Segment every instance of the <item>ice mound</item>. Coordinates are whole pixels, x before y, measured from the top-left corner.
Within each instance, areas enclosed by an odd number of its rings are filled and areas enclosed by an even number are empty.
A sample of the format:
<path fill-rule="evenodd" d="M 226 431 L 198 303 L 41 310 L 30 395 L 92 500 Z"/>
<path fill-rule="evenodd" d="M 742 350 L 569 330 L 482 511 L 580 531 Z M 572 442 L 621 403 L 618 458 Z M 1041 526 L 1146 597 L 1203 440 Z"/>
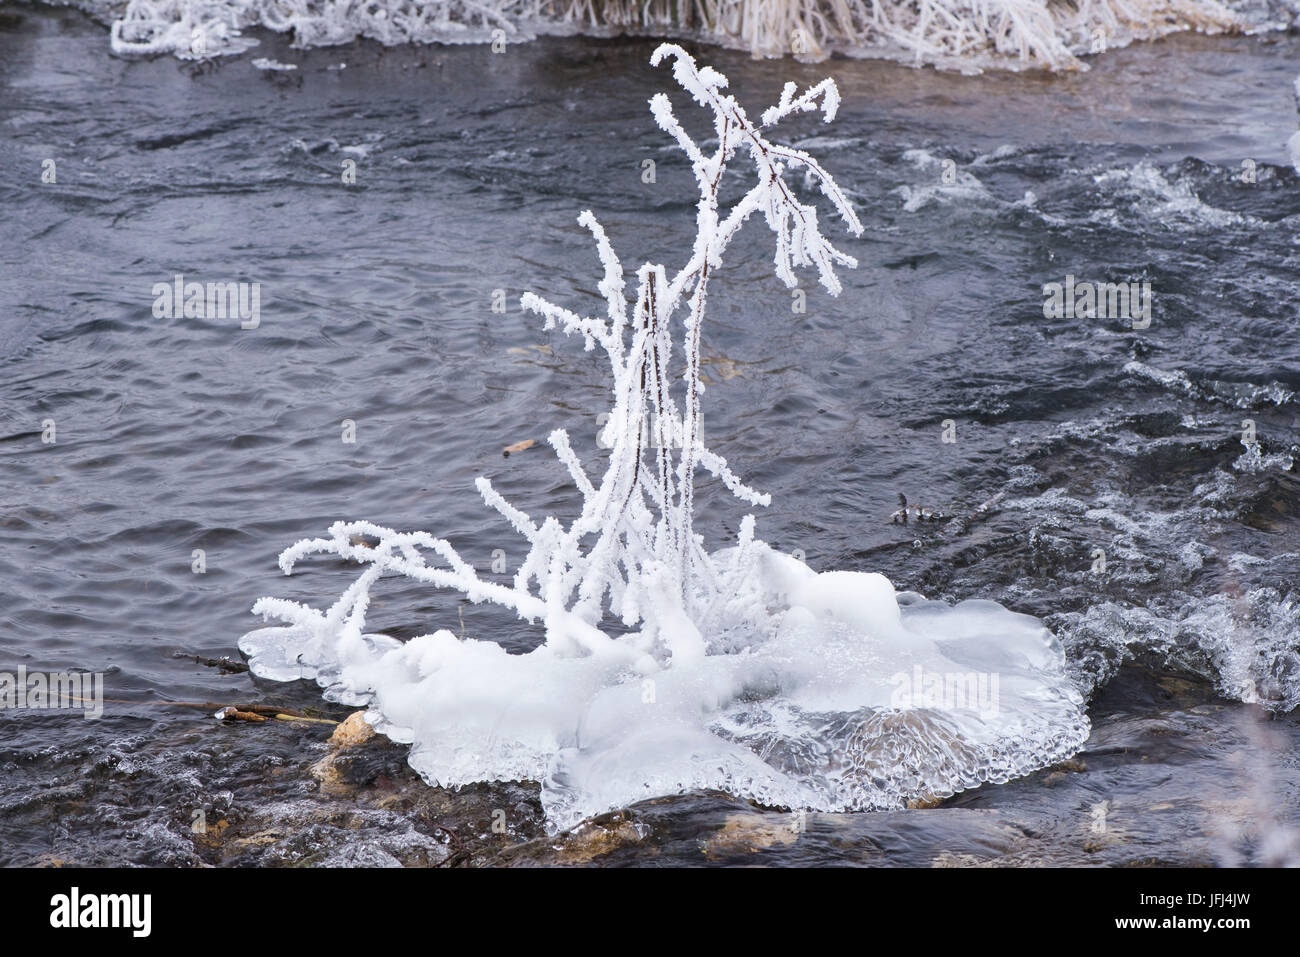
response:
<path fill-rule="evenodd" d="M 325 538 L 298 541 L 279 557 L 286 575 L 309 554 L 331 554 L 364 566 L 360 577 L 325 611 L 282 599 L 262 598 L 252 610 L 286 625 L 252 632 L 239 641 L 255 675 L 281 680 L 313 678 L 333 701 L 367 706 L 375 729 L 411 746 L 410 763 L 429 783 L 445 786 L 496 780 L 537 780 L 552 828 L 639 800 L 697 789 L 719 789 L 771 806 L 824 810 L 891 808 L 1031 771 L 1071 754 L 1089 733 L 1082 700 L 1067 678 L 1061 648 L 1040 622 L 979 600 L 952 607 L 896 592 L 883 575 L 815 571 L 757 539 L 752 514 L 742 519 L 735 546 L 709 552 L 695 526 L 694 475 L 709 472 L 733 495 L 752 506 L 768 505 L 769 496 L 748 487 L 702 439 L 701 335 L 710 280 L 733 237 L 750 218 L 761 218 L 775 235 L 774 272 L 788 287 L 797 285 L 795 268 L 813 267 L 830 295 L 842 291 L 834 267 L 857 263 L 822 236 L 816 207 L 801 201 L 787 171 L 801 170 L 856 236 L 863 228 L 845 195 L 813 156 L 767 138 L 784 118 L 813 111 L 833 120 L 840 98 L 832 80 L 799 91 L 791 82 L 756 125 L 726 89 L 727 78 L 667 43 L 653 54 L 652 65 L 671 62 L 675 80 L 713 116 L 716 149 L 708 155 L 681 125 L 665 93 L 650 99 L 651 113 L 691 162 L 699 192 L 696 238 L 680 271 L 649 263 L 640 267 L 631 311 L 621 261 L 590 210 L 578 218 L 593 237 L 604 272 L 596 286 L 606 302 L 607 318 L 583 317 L 528 292 L 521 306 L 606 354 L 613 378 L 613 406 L 601 437 L 609 455 L 599 483 L 589 475 L 561 429 L 548 440 L 582 498 L 581 512 L 566 526 L 552 515 L 537 523 L 479 478 L 479 493 L 531 544 L 511 586 L 482 579 L 450 543 L 427 532 L 400 532 L 365 522 L 335 523 Z M 461 639 L 443 629 L 402 643 L 364 627 L 372 585 L 393 574 L 503 606 L 545 629 L 544 645 L 517 656 L 492 641 Z M 727 209 L 719 201 L 725 167 L 740 154 L 753 163 L 753 186 Z"/>
<path fill-rule="evenodd" d="M 570 656 L 549 645 L 515 656 L 493 642 L 458 638 L 446 629 L 401 643 L 382 635 L 334 636 L 294 626 L 254 630 L 239 642 L 255 674 L 273 679 L 314 678 L 332 700 L 369 707 L 367 719 L 390 738 L 412 745 L 409 764 L 431 785 L 454 786 L 488 780 L 538 780 L 550 826 L 565 829 L 592 815 L 656 796 L 713 788 L 770 806 L 836 811 L 893 808 L 1022 775 L 1068 756 L 1080 747 L 1090 731 L 1082 699 L 1066 676 L 1061 646 L 1039 621 L 984 600 L 950 605 L 896 592 L 884 576 L 840 571 L 817 574 L 801 562 L 756 542 L 745 588 L 762 607 L 739 631 L 720 631 L 704 655 L 686 665 L 646 663 L 639 633 L 620 638 L 623 654 Z"/>

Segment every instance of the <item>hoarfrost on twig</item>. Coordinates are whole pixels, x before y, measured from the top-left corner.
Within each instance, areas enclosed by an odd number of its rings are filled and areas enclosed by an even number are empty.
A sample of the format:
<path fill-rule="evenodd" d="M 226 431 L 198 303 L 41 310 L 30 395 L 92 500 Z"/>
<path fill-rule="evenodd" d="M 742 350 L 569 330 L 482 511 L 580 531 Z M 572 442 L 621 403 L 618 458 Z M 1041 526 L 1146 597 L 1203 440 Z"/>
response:
<path fill-rule="evenodd" d="M 694 483 L 698 468 L 712 474 L 736 497 L 753 506 L 770 504 L 770 496 L 748 487 L 702 439 L 700 351 L 708 284 L 728 245 L 752 212 L 761 211 L 776 237 L 775 273 L 792 285 L 796 267 L 815 266 L 827 291 L 840 292 L 834 266 L 856 264 L 821 235 L 815 206 L 800 202 L 784 178 L 787 169 L 806 168 L 854 235 L 863 232 L 855 211 L 828 173 L 807 153 L 771 142 L 770 130 L 788 116 L 819 110 L 829 123 L 840 103 L 834 81 L 826 79 L 801 93 L 790 83 L 756 126 L 726 88 L 726 78 L 671 43 L 655 50 L 652 65 L 670 61 L 676 82 L 711 114 L 719 145 L 707 156 L 679 123 L 666 94 L 650 100 L 651 112 L 691 161 L 699 193 L 697 232 L 688 261 L 671 276 L 663 265 L 646 264 L 637 269 L 637 296 L 629 312 L 624 268 L 601 224 L 589 209 L 577 221 L 591 233 L 603 272 L 597 286 L 606 304 L 606 317 L 583 316 L 530 292 L 521 297 L 522 308 L 543 318 L 543 327 L 582 337 L 587 351 L 599 345 L 610 363 L 614 400 L 604 432 L 611 450 L 601 481 L 591 479 L 562 429 L 548 438 L 583 499 L 581 512 L 566 529 L 553 517 L 539 524 L 500 495 L 485 476 L 476 481 L 481 495 L 531 546 L 511 586 L 483 580 L 448 542 L 425 532 L 402 533 L 366 522 L 336 523 L 325 538 L 302 540 L 284 551 L 279 562 L 286 575 L 307 555 L 327 552 L 369 567 L 325 615 L 297 603 L 263 598 L 254 611 L 308 628 L 324 642 L 361 633 L 373 583 L 390 572 L 508 607 L 525 619 L 543 621 L 549 642 L 578 654 L 655 655 L 663 662 L 704 653 L 697 618 L 719 605 L 745 567 L 743 554 L 753 541 L 753 517 L 742 524 L 741 556 L 717 569 L 693 529 Z M 742 148 L 753 163 L 755 183 L 725 214 L 719 210 L 719 185 L 724 168 Z M 644 625 L 637 637 L 612 640 L 600 629 L 607 612 L 627 626 Z M 675 345 L 680 351 L 680 374 L 672 372 Z M 358 535 L 378 540 L 374 546 L 355 544 Z"/>

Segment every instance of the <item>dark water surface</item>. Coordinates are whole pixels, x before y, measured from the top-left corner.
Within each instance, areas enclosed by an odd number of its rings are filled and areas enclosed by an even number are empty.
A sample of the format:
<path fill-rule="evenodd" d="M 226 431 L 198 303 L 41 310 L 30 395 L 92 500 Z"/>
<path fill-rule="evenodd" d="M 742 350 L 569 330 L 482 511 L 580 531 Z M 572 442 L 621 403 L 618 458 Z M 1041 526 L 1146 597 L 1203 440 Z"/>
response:
<path fill-rule="evenodd" d="M 774 101 L 783 81 L 836 76 L 845 104 L 832 127 L 806 118 L 790 132 L 849 189 L 868 231 L 840 245 L 861 260 L 834 301 L 808 280 L 805 315 L 772 276 L 766 232 L 742 234 L 717 282 L 706 337 L 708 443 L 775 503 L 759 514 L 759 535 L 820 569 L 874 570 L 934 598 L 988 597 L 1044 618 L 1062 638 L 1091 705 L 1095 734 L 1073 762 L 907 812 L 811 816 L 797 833 L 787 814 L 708 794 L 650 802 L 563 839 L 543 838 L 535 788 L 524 783 L 441 792 L 417 781 L 398 746 L 373 742 L 327 763 L 327 725 L 224 723 L 175 702 L 273 704 L 342 717 L 311 685 L 271 685 L 194 660 L 230 656 L 265 593 L 328 604 L 355 573 L 321 560 L 284 579 L 274 564 L 280 549 L 343 518 L 438 532 L 483 570 L 501 548 L 511 576 L 524 548 L 472 489 L 479 474 L 532 514 L 571 515 L 579 499 L 546 448 L 502 457 L 502 447 L 564 426 L 587 459 L 609 394 L 600 360 L 518 310 L 521 291 L 596 309 L 597 261 L 576 214 L 593 208 L 629 267 L 645 259 L 680 264 L 694 233 L 693 180 L 645 106 L 670 80 L 648 66 L 650 41 L 545 40 L 493 55 L 486 47 L 292 49 L 272 34 L 249 56 L 207 64 L 111 59 L 104 29 L 71 12 L 11 6 L 0 19 L 0 202 L 0 670 L 106 672 L 106 716 L 89 722 L 72 711 L 0 711 L 0 863 L 825 863 L 870 864 L 1295 862 L 1300 859 L 1300 606 L 1300 481 L 1300 183 L 1287 162 L 1300 38 L 1177 38 L 1107 54 L 1087 74 L 954 76 L 865 61 L 776 65 L 704 50 L 752 110 Z M 525 651 L 539 634 L 506 615 L 396 580 L 376 589 L 370 625 L 401 637 L 450 626 Z M 1125 319 L 1044 319 L 1040 287 L 1066 278 L 1152 283 L 1152 326 L 1136 332 Z M 261 323 L 153 317 L 151 286 L 174 277 L 261 283 Z M 741 515 L 720 489 L 703 486 L 696 526 L 721 545 Z M 921 526 L 889 523 L 900 492 L 953 518 Z M 300 67 L 287 74 L 253 68 L 265 55 Z M 356 161 L 356 186 L 339 182 L 344 160 Z M 1259 447 L 1242 446 L 1243 421 L 1253 421 Z M 491 833 L 494 810 L 505 809 L 508 835 Z M 57 183 L 39 182 L 46 158 L 56 160 Z M 356 444 L 341 441 L 343 419 L 356 422 Z"/>

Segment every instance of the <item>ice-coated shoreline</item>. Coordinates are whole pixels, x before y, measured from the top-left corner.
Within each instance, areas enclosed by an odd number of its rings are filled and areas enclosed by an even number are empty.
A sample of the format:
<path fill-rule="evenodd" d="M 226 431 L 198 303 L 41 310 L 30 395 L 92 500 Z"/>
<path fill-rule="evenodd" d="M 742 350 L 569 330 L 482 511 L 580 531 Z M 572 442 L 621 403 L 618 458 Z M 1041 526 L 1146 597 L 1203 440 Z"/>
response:
<path fill-rule="evenodd" d="M 1086 57 L 1177 32 L 1263 32 L 1292 26 L 1300 6 L 1296 0 L 1087 0 L 1079 4 L 1053 4 L 1043 0 L 928 0 L 920 4 L 898 0 L 711 0 L 685 13 L 666 0 L 643 4 L 614 0 L 593 4 L 551 0 L 381 0 L 361 5 L 332 0 L 126 0 L 70 0 L 72 4 L 110 25 L 112 52 L 125 56 L 172 55 L 185 60 L 240 54 L 259 42 L 244 32 L 256 27 L 291 34 L 297 48 L 339 45 L 365 38 L 389 45 L 412 43 L 488 43 L 499 53 L 508 44 L 550 34 L 633 35 L 696 40 L 749 51 L 756 56 L 818 60 L 835 53 L 858 57 L 876 57 L 967 72 L 989 69 L 1086 69 Z"/>

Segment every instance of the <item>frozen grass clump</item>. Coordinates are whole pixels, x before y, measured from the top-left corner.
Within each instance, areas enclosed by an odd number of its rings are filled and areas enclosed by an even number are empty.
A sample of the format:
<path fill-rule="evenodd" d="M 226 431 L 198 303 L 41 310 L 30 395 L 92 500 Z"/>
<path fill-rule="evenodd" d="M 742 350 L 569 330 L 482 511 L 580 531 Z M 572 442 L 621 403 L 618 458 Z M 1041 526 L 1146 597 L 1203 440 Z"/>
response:
<path fill-rule="evenodd" d="M 610 240 L 590 210 L 578 218 L 595 240 L 605 317 L 582 316 L 529 292 L 523 307 L 606 356 L 612 373 L 612 408 L 602 437 L 610 455 L 596 481 L 560 429 L 549 440 L 583 500 L 568 526 L 552 516 L 537 521 L 506 501 L 484 477 L 478 492 L 530 545 L 512 585 L 484 581 L 448 542 L 426 531 L 400 532 L 366 522 L 338 522 L 325 537 L 297 542 L 279 558 L 286 575 L 309 554 L 331 554 L 364 566 L 358 579 L 325 611 L 277 598 L 261 598 L 253 611 L 284 624 L 247 633 L 239 642 L 255 674 L 279 680 L 314 679 L 335 702 L 368 706 L 367 720 L 395 740 L 411 744 L 410 764 L 431 784 L 450 786 L 490 780 L 538 780 L 551 826 L 558 828 L 647 797 L 718 788 L 766 805 L 831 811 L 895 807 L 1027 773 L 1072 753 L 1089 733 L 1082 700 L 1066 675 L 1061 647 L 1039 621 L 982 600 L 951 606 L 896 591 L 882 575 L 840 571 L 821 573 L 757 540 L 753 515 L 744 517 L 735 545 L 711 550 L 695 526 L 695 476 L 703 470 L 749 506 L 766 506 L 770 497 L 746 485 L 702 439 L 700 352 L 710 284 L 732 239 L 749 219 L 759 216 L 774 235 L 773 271 L 790 287 L 807 267 L 833 296 L 842 290 L 835 268 L 857 264 L 823 236 L 817 209 L 787 180 L 791 171 L 819 191 L 853 235 L 863 228 L 845 195 L 813 156 L 770 140 L 774 127 L 792 116 L 816 111 L 830 123 L 840 100 L 830 79 L 800 92 L 792 82 L 756 123 L 727 91 L 727 79 L 666 43 L 654 52 L 652 65 L 670 63 L 677 83 L 712 117 L 714 150 L 707 152 L 686 132 L 664 93 L 649 101 L 655 119 L 691 162 L 699 194 L 694 241 L 680 269 L 646 263 L 636 271 L 634 295 Z M 371 588 L 385 575 L 399 575 L 507 608 L 543 629 L 544 642 L 529 654 L 511 655 L 495 642 L 460 638 L 444 628 L 403 643 L 365 629 Z M 742 159 L 752 168 L 752 186 L 727 207 L 718 188 L 728 163 Z"/>

